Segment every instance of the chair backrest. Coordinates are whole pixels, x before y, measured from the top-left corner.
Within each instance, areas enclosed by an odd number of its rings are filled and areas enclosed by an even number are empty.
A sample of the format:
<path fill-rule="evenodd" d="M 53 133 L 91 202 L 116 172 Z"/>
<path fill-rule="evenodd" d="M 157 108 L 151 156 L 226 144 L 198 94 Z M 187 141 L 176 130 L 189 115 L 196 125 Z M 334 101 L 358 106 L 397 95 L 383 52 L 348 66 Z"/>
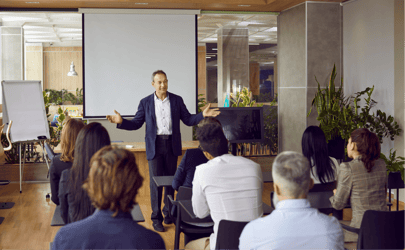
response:
<path fill-rule="evenodd" d="M 52 162 L 53 157 L 54 159 L 55 154 L 53 150 L 52 150 L 50 146 L 46 141 L 44 144 L 46 152 L 47 152 L 48 157 Z"/>
<path fill-rule="evenodd" d="M 181 206 L 180 205 L 177 209 L 180 207 L 181 211 L 181 221 L 186 222 L 196 223 L 207 222 L 212 222 L 212 220 L 211 216 L 208 216 L 204 218 L 200 219 L 194 219 L 190 217 L 188 213 L 181 208 Z M 176 200 L 191 200 L 192 198 L 192 188 L 181 186 L 180 185 L 179 190 L 176 196 Z"/>
<path fill-rule="evenodd" d="M 332 182 L 330 182 L 322 184 L 323 183 L 317 184 L 315 184 L 312 189 L 309 190 L 309 192 L 320 192 L 333 191 L 336 187 L 336 181 Z"/>
<path fill-rule="evenodd" d="M 404 249 L 404 217 L 405 211 L 380 211 L 368 210 L 364 213 L 361 225 L 357 245 L 357 249 Z"/>
<path fill-rule="evenodd" d="M 239 249 L 239 238 L 244 228 L 248 222 L 231 221 L 227 220 L 221 220 L 218 227 L 216 246 L 215 249 Z"/>

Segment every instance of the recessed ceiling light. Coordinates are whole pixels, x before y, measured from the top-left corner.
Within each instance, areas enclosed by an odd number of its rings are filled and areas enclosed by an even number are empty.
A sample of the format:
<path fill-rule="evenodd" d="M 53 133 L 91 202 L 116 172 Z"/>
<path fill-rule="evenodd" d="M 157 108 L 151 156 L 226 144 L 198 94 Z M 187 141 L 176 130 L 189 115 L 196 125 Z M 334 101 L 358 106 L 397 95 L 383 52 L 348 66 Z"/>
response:
<path fill-rule="evenodd" d="M 24 2 L 27 4 L 39 4 L 39 2 Z"/>
<path fill-rule="evenodd" d="M 141 5 L 148 5 L 148 3 L 136 3 L 134 4 Z"/>
<path fill-rule="evenodd" d="M 238 5 L 238 7 L 250 7 L 252 5 Z"/>

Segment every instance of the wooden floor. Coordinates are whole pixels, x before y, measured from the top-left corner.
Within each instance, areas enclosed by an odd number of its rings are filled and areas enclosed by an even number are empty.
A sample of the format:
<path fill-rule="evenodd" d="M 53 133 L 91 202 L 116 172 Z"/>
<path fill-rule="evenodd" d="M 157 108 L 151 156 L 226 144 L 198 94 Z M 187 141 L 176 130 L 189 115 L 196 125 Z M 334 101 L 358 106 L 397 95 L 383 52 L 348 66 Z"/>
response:
<path fill-rule="evenodd" d="M 0 202 L 15 202 L 14 208 L 8 209 L 0 209 L 0 217 L 6 217 L 0 227 L 0 249 L 49 249 L 49 244 L 53 239 L 60 227 L 54 227 L 50 226 L 53 214 L 56 206 L 52 201 L 45 199 L 45 195 L 50 192 L 50 187 L 49 183 L 23 183 L 23 192 L 19 194 L 19 183 L 14 183 L 4 186 L 0 186 Z M 151 210 L 150 205 L 150 201 L 148 197 L 139 197 L 138 201 L 146 221 L 140 224 L 149 229 L 152 229 L 152 223 L 150 219 Z M 159 233 L 164 240 L 167 249 L 173 249 L 175 228 L 173 223 L 170 225 L 164 225 L 167 232 Z M 263 201 L 270 205 L 270 193 L 273 188 L 271 183 L 265 183 L 263 193 Z M 347 208 L 344 212 L 344 220 L 351 220 L 351 210 Z M 180 248 L 184 248 L 183 237 L 181 237 L 180 244 Z M 400 210 L 404 209 L 404 205 L 400 205 Z M 349 250 L 355 248 L 348 245 Z M 396 206 L 394 203 L 394 210 Z"/>

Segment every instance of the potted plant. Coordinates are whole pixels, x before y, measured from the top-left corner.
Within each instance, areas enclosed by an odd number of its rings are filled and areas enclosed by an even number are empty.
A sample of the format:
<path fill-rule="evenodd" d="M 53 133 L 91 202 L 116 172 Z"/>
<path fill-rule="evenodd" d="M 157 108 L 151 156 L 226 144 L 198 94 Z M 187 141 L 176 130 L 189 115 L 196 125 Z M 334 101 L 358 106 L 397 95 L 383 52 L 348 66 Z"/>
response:
<path fill-rule="evenodd" d="M 393 149 L 390 149 L 389 156 L 390 157 L 386 157 L 383 153 L 380 154 L 380 158 L 384 160 L 386 164 L 388 179 L 389 183 L 391 179 L 391 186 L 401 186 L 399 187 L 391 187 L 392 189 L 395 188 L 404 188 L 404 170 L 405 158 L 400 156 L 396 156 L 396 150 L 392 152 Z M 388 185 L 390 186 L 390 182 Z"/>
<path fill-rule="evenodd" d="M 384 137 L 388 137 L 392 140 L 402 131 L 397 123 L 392 116 L 389 116 L 384 112 L 378 109 L 376 113 L 370 113 L 371 109 L 378 103 L 370 98 L 374 90 L 374 86 L 371 88 L 369 87 L 362 91 L 355 93 L 356 96 L 344 97 L 342 88 L 343 83 L 337 92 L 335 89 L 334 80 L 336 76 L 335 65 L 331 74 L 329 86 L 322 91 L 318 82 L 318 90 L 312 102 L 312 106 L 316 106 L 318 113 L 317 121 L 320 121 L 320 128 L 324 131 L 327 141 L 340 137 L 343 139 L 344 143 L 340 143 L 339 147 L 340 155 L 344 152 L 344 146 L 350 137 L 351 132 L 358 128 L 367 128 L 378 136 L 381 144 Z M 363 108 L 359 104 L 363 95 L 367 95 Z M 312 107 L 308 114 L 310 115 Z"/>

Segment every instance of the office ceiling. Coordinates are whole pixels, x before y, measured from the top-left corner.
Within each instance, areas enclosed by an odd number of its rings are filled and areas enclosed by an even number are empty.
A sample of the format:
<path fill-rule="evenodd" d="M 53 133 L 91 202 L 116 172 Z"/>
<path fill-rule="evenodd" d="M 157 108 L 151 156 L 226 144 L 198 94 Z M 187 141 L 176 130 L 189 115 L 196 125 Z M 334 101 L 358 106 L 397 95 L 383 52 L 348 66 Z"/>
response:
<path fill-rule="evenodd" d="M 0 7 L 7 8 L 107 8 L 152 9 L 199 9 L 209 11 L 248 11 L 271 12 L 279 12 L 306 1 L 304 0 L 78 0 L 1 0 Z M 313 1 L 334 2 L 343 2 L 347 0 L 315 0 Z"/>
<path fill-rule="evenodd" d="M 56 46 L 81 46 L 82 36 L 82 14 L 72 13 L 42 12 L 0 12 L 1 26 L 12 26 L 23 27 L 24 33 L 24 38 L 27 43 L 48 43 L 44 46 L 51 43 Z M 268 14 L 202 14 L 198 16 L 198 43 L 217 43 L 217 30 L 222 27 L 245 28 L 249 28 L 249 40 L 250 44 L 257 44 L 261 43 L 272 44 L 277 44 L 277 16 Z"/>

